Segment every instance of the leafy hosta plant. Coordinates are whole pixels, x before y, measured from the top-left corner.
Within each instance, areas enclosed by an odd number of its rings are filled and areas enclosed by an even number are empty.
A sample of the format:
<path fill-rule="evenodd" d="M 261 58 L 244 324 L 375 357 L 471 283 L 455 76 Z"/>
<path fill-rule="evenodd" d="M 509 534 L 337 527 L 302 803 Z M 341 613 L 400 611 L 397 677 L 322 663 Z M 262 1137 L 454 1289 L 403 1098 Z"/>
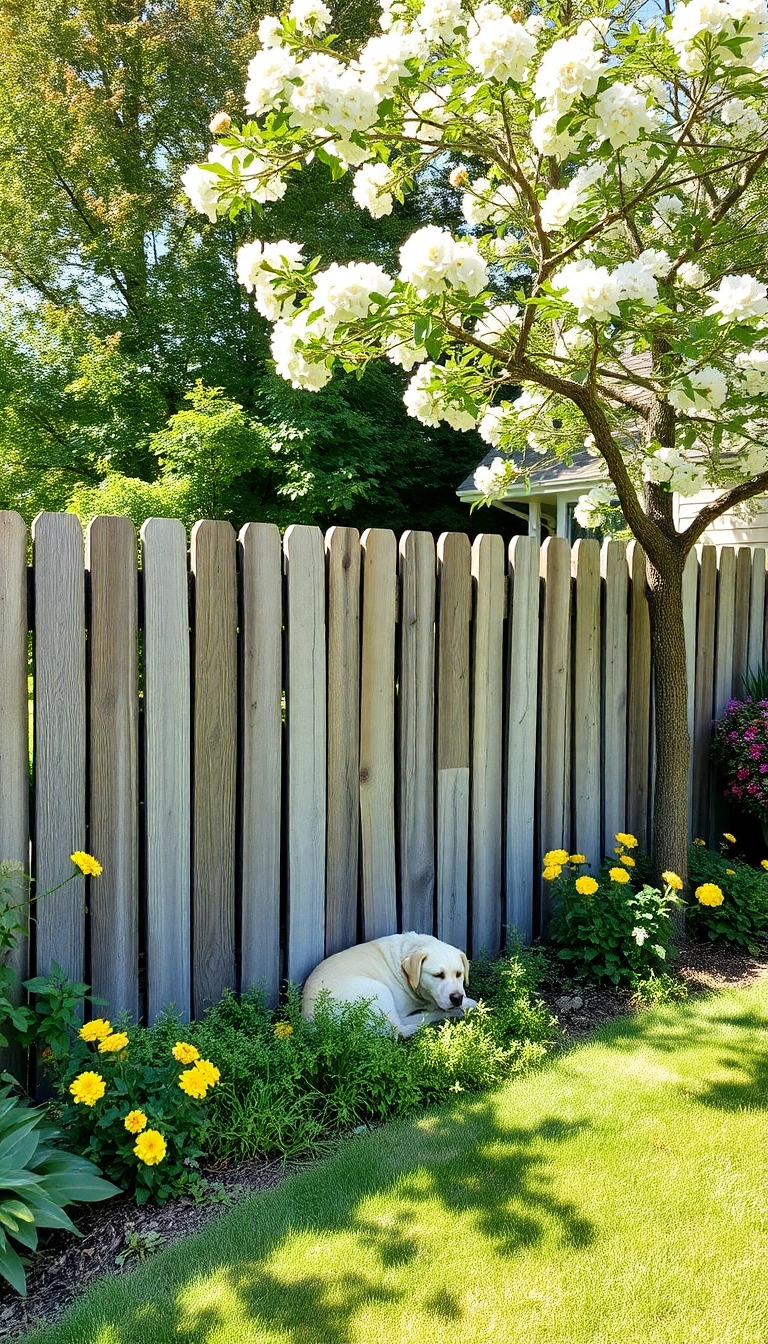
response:
<path fill-rule="evenodd" d="M 77 1234 L 77 1229 L 64 1209 L 66 1205 L 78 1202 L 99 1202 L 119 1193 L 119 1188 L 100 1176 L 98 1167 L 91 1162 L 56 1146 L 61 1132 L 45 1122 L 45 1113 L 28 1105 L 12 1093 L 9 1085 L 0 1088 L 0 1273 L 19 1294 L 26 1293 L 25 1269 L 19 1251 L 35 1251 L 39 1229 L 61 1229 Z"/>

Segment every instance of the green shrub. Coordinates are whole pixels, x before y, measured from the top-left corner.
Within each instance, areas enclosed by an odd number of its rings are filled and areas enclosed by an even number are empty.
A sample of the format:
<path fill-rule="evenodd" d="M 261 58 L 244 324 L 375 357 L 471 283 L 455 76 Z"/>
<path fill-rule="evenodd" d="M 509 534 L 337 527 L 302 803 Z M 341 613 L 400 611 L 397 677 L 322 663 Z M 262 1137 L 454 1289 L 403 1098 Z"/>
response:
<path fill-rule="evenodd" d="M 727 841 L 719 853 L 695 842 L 689 850 L 689 881 L 694 894 L 686 908 L 686 926 L 693 938 L 746 947 L 751 952 L 757 951 L 760 941 L 768 938 L 768 873 L 730 855 L 733 846 Z M 699 904 L 694 891 L 708 882 L 721 890 L 723 898 L 722 903 L 716 906 Z"/>
<path fill-rule="evenodd" d="M 54 1145 L 60 1136 L 58 1129 L 44 1123 L 44 1110 L 32 1108 L 11 1094 L 10 1086 L 0 1087 L 0 1273 L 19 1294 L 26 1295 L 26 1281 L 23 1263 L 13 1243 L 27 1252 L 36 1250 L 39 1228 L 78 1231 L 63 1208 L 73 1202 L 99 1202 L 119 1193 L 116 1186 L 100 1177 L 98 1168 L 88 1161 Z"/>

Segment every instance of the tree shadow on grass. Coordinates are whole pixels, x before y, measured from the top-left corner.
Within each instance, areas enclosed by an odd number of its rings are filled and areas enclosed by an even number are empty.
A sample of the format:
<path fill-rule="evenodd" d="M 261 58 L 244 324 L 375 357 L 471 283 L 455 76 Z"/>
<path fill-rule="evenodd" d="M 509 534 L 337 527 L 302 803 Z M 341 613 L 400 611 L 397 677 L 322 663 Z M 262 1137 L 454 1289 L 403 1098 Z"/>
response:
<path fill-rule="evenodd" d="M 595 1229 L 574 1204 L 555 1191 L 548 1167 L 552 1147 L 570 1141 L 585 1124 L 553 1117 L 529 1127 L 503 1125 L 492 1098 L 436 1111 L 411 1124 L 394 1125 L 345 1147 L 334 1158 L 291 1179 L 276 1192 L 248 1200 L 192 1241 L 180 1244 L 130 1277 L 102 1288 L 103 1302 L 76 1306 L 56 1337 L 67 1344 L 166 1344 L 243 1344 L 266 1339 L 293 1344 L 350 1344 L 360 1338 L 355 1321 L 359 1311 L 379 1306 L 424 1313 L 435 1327 L 460 1326 L 464 1309 L 453 1285 L 443 1283 L 431 1264 L 444 1242 L 471 1235 L 486 1257 L 508 1261 L 503 1272 L 512 1274 L 515 1255 L 546 1237 L 562 1246 L 589 1246 Z M 399 1271 L 408 1265 L 419 1270 L 416 1286 L 412 1272 L 405 1283 Z M 420 1300 L 411 1303 L 415 1285 Z"/>

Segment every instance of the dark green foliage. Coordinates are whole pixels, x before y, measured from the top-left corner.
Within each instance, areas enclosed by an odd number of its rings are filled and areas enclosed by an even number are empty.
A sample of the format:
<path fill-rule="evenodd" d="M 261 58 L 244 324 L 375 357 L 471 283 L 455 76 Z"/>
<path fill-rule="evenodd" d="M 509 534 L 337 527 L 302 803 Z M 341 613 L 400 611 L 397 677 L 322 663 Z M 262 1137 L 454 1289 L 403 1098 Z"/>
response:
<path fill-rule="evenodd" d="M 576 888 L 577 875 L 567 869 L 552 882 L 552 912 L 549 924 L 549 936 L 561 959 L 575 979 L 615 983 L 630 983 L 665 968 L 673 935 L 671 912 L 678 901 L 668 887 L 662 892 L 647 884 L 636 887 L 632 882 L 620 884 L 610 878 L 611 860 L 606 860 L 596 878 L 598 889 L 592 894 L 581 894 Z M 637 941 L 638 930 L 646 934 Z"/>
<path fill-rule="evenodd" d="M 730 855 L 723 845 L 723 852 L 718 853 L 701 845 L 692 844 L 689 851 L 689 879 L 692 892 L 702 883 L 713 883 L 722 889 L 724 899 L 720 907 L 701 906 L 693 894 L 686 908 L 686 927 L 693 938 L 744 947 L 753 952 L 757 951 L 761 941 L 768 938 L 768 873 Z"/>

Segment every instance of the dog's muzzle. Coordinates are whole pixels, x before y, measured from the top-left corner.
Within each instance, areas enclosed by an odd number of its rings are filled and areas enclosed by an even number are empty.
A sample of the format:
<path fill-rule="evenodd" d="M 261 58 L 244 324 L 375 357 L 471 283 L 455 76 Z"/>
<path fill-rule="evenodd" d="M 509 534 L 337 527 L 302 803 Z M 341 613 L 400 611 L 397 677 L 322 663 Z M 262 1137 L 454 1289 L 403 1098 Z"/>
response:
<path fill-rule="evenodd" d="M 461 1005 L 464 999 L 464 993 L 456 991 L 450 994 L 450 1001 L 452 1005 L 457 1007 Z"/>

